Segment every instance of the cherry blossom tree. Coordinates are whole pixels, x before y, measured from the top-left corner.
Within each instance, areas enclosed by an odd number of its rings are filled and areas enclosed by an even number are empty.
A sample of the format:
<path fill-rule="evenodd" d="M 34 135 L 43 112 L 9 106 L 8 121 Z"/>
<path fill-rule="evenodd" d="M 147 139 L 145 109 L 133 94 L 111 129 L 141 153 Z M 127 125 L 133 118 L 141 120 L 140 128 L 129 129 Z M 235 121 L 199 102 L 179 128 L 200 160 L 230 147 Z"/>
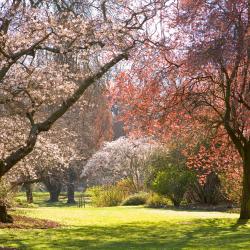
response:
<path fill-rule="evenodd" d="M 0 3 L 1 14 L 0 19 L 0 55 L 1 59 L 0 72 L 1 132 L 0 148 L 1 152 L 0 169 L 0 176 L 5 175 L 8 171 L 33 150 L 40 134 L 49 130 L 56 121 L 71 107 L 79 100 L 87 88 L 102 77 L 114 66 L 122 60 L 127 58 L 131 50 L 145 40 L 146 33 L 142 30 L 148 21 L 156 15 L 157 10 L 164 5 L 164 1 L 145 2 L 141 1 L 131 6 L 129 1 L 79 1 L 21 1 L 5 1 Z M 70 67 L 72 63 L 69 57 L 73 58 L 75 71 Z M 88 61 L 88 70 L 84 70 L 86 61 Z M 45 111 L 50 110 L 49 114 Z"/>
<path fill-rule="evenodd" d="M 23 185 L 27 192 L 27 201 L 32 202 L 32 195 L 31 184 L 38 182 L 43 182 L 50 194 L 50 201 L 54 202 L 58 201 L 59 195 L 62 188 L 66 185 L 68 196 L 68 203 L 74 203 L 74 192 L 75 186 L 79 181 L 79 176 L 81 172 L 83 163 L 92 153 L 98 149 L 103 140 L 109 140 L 112 136 L 112 128 L 111 113 L 108 106 L 102 91 L 100 88 L 95 87 L 90 89 L 85 94 L 84 98 L 59 121 L 55 125 L 47 134 L 40 137 L 42 141 L 39 141 L 32 152 L 12 169 L 8 173 L 9 180 L 14 186 L 19 185 Z"/>
<path fill-rule="evenodd" d="M 137 192 L 143 189 L 144 185 L 145 177 L 147 173 L 147 165 L 151 155 L 158 146 L 154 142 L 144 138 L 138 139 L 133 139 L 121 137 L 114 141 L 105 143 L 103 147 L 92 156 L 88 161 L 83 170 L 82 175 L 87 177 L 90 183 L 95 184 L 108 184 L 113 183 L 123 178 L 127 178 L 131 181 L 134 191 Z"/>

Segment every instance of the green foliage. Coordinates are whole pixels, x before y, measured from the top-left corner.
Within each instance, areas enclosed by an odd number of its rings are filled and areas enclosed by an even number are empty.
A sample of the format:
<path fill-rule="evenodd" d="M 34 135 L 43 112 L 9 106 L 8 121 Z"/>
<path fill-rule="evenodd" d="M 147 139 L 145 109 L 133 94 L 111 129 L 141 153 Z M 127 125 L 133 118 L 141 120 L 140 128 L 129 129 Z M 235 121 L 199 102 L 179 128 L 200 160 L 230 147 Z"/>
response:
<path fill-rule="evenodd" d="M 152 155 L 148 165 L 148 174 L 146 182 L 146 183 L 149 188 L 156 177 L 158 173 L 158 172 L 167 170 L 170 167 L 174 167 L 180 169 L 185 169 L 186 167 L 186 159 L 181 152 L 183 146 L 175 145 L 168 149 L 162 148 L 157 151 Z"/>
<path fill-rule="evenodd" d="M 129 196 L 125 198 L 126 199 L 122 201 L 121 205 L 123 206 L 127 206 L 144 205 L 146 203 L 148 196 L 148 194 L 146 193 L 140 192 L 142 193 L 137 193 Z"/>
<path fill-rule="evenodd" d="M 239 178 L 231 178 L 227 176 L 231 174 L 225 173 L 224 174 L 220 174 L 219 177 L 221 185 L 221 189 L 222 193 L 226 198 L 226 199 L 232 203 L 236 204 L 240 204 L 242 192 L 242 180 Z"/>
<path fill-rule="evenodd" d="M 99 207 L 105 207 L 116 206 L 120 204 L 125 197 L 125 196 L 124 192 L 115 185 L 108 185 L 104 186 L 100 186 L 92 187 L 90 193 L 92 194 L 91 196 L 91 200 L 93 205 Z"/>
<path fill-rule="evenodd" d="M 116 206 L 121 204 L 125 206 L 126 205 L 141 205 L 146 203 L 147 198 L 145 193 L 138 193 L 134 194 L 135 190 L 133 183 L 129 178 L 124 178 L 126 179 L 122 179 L 115 184 L 113 185 L 108 185 L 91 187 L 85 191 L 91 196 L 91 200 L 93 205 L 99 207 L 105 207 Z"/>
<path fill-rule="evenodd" d="M 181 171 L 172 167 L 174 168 L 169 168 L 165 171 L 158 172 L 158 173 L 152 184 L 152 187 L 154 191 L 160 194 L 165 195 L 173 202 L 174 206 L 179 206 L 182 200 L 185 193 L 192 182 L 193 180 L 193 175 L 188 171 Z"/>
<path fill-rule="evenodd" d="M 185 193 L 189 188 L 191 183 L 195 180 L 195 176 L 191 171 L 186 168 L 186 161 L 185 157 L 181 154 L 181 147 L 179 148 L 175 146 L 167 151 L 161 151 L 156 153 L 152 158 L 150 166 L 150 170 L 151 174 L 149 175 L 148 184 L 153 191 L 166 196 L 173 202 L 174 206 L 179 206 L 183 198 Z"/>
<path fill-rule="evenodd" d="M 171 204 L 171 202 L 165 197 L 156 193 L 151 193 L 148 197 L 147 201 L 146 202 L 147 206 L 153 208 L 162 208 L 167 206 Z"/>

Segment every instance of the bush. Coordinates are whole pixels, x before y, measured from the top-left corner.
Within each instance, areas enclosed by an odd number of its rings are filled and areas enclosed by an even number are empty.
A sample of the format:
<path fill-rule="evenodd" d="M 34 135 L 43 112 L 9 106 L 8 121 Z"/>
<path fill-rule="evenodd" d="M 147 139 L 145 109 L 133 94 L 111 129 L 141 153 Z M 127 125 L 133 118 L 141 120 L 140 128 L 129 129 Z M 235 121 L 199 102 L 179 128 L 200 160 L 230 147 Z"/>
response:
<path fill-rule="evenodd" d="M 188 170 L 186 166 L 186 161 L 185 157 L 182 153 L 182 147 L 174 145 L 174 146 L 169 148 L 169 150 L 165 151 L 164 150 L 156 152 L 152 157 L 149 167 L 149 174 L 147 179 L 147 183 L 149 187 L 153 191 L 161 195 L 168 197 L 177 208 L 183 199 L 184 195 L 188 190 L 192 182 L 194 182 L 195 177 L 192 171 Z"/>
<path fill-rule="evenodd" d="M 146 193 L 137 193 L 132 195 L 131 195 L 126 198 L 125 199 L 121 204 L 123 206 L 131 206 L 142 205 L 146 204 L 147 198 L 148 198 L 148 194 Z"/>
<path fill-rule="evenodd" d="M 123 191 L 126 196 L 132 195 L 132 194 L 136 193 L 136 189 L 135 186 L 133 182 L 130 178 L 126 178 L 119 180 L 116 184 L 116 186 L 122 191 Z"/>
<path fill-rule="evenodd" d="M 149 195 L 147 200 L 146 203 L 147 206 L 153 208 L 160 208 L 168 206 L 170 202 L 169 201 L 167 198 L 156 193 L 153 193 Z"/>
<path fill-rule="evenodd" d="M 154 191 L 162 195 L 166 195 L 173 203 L 177 208 L 180 204 L 182 200 L 184 195 L 188 189 L 188 188 L 193 181 L 193 177 L 192 172 L 178 169 L 173 168 L 169 168 L 165 171 L 161 171 L 157 173 L 157 175 L 152 184 L 152 187 Z"/>
<path fill-rule="evenodd" d="M 90 194 L 91 192 L 91 198 L 92 204 L 98 207 L 103 207 L 116 206 L 120 204 L 124 198 L 124 194 L 117 186 L 113 185 L 108 185 L 104 186 L 100 186 L 92 187 L 89 191 Z"/>

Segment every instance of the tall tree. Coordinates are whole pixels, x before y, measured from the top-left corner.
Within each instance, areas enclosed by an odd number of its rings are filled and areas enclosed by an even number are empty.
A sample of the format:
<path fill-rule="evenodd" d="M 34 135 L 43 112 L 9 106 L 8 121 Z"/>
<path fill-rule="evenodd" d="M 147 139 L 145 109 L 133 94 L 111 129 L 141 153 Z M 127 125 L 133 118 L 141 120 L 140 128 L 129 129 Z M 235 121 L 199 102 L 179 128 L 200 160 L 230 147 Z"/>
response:
<path fill-rule="evenodd" d="M 164 1 L 158 1 L 148 2 L 140 1 L 131 8 L 128 1 L 44 1 L 6 1 L 0 2 L 0 30 L 1 34 L 0 43 L 0 92 L 1 114 L 1 137 L 0 148 L 1 152 L 0 167 L 0 178 L 4 175 L 17 163 L 32 151 L 40 134 L 49 130 L 56 121 L 68 111 L 80 98 L 88 87 L 105 75 L 112 67 L 122 60 L 127 58 L 130 50 L 145 40 L 143 29 L 147 21 L 154 17 L 158 9 L 163 6 Z M 83 70 L 74 72 L 68 70 L 73 60 L 60 60 L 65 54 L 77 59 L 77 67 Z M 82 62 L 87 60 L 92 63 L 89 72 L 84 71 Z M 44 110 L 48 110 L 52 104 L 54 108 L 49 115 L 45 115 Z M 92 61 L 93 56 L 98 55 L 98 60 Z M 5 123 L 10 129 L 6 133 Z M 78 13 L 75 6 L 83 11 Z"/>
<path fill-rule="evenodd" d="M 249 76 L 250 52 L 249 44 L 250 24 L 250 5 L 248 0 L 187 1 L 176 1 L 176 7 L 171 16 L 174 28 L 171 33 L 163 27 L 162 32 L 166 34 L 168 45 L 164 40 L 158 50 L 144 52 L 144 68 L 137 65 L 137 73 L 131 82 L 131 74 L 126 74 L 118 78 L 118 83 L 125 91 L 122 96 L 127 107 L 125 114 L 130 126 L 132 118 L 141 124 L 140 129 L 148 133 L 154 133 L 158 130 L 158 137 L 163 127 L 167 127 L 162 134 L 166 136 L 181 133 L 193 134 L 192 141 L 196 138 L 196 130 L 214 131 L 220 127 L 224 130 L 235 148 L 242 161 L 243 173 L 243 186 L 240 219 L 250 219 L 250 105 Z M 132 103 L 128 104 L 129 95 L 134 97 Z M 131 113 L 139 115 L 139 119 Z"/>
<path fill-rule="evenodd" d="M 144 138 L 136 139 L 132 139 L 121 137 L 116 140 L 111 142 L 106 142 L 102 148 L 94 154 L 92 156 L 84 167 L 81 175 L 86 177 L 90 183 L 99 184 L 107 184 L 114 183 L 119 180 L 123 178 L 127 178 L 131 182 L 131 186 L 135 193 L 144 189 L 145 179 L 147 172 L 147 164 L 151 155 L 159 146 L 152 141 L 148 139 Z"/>

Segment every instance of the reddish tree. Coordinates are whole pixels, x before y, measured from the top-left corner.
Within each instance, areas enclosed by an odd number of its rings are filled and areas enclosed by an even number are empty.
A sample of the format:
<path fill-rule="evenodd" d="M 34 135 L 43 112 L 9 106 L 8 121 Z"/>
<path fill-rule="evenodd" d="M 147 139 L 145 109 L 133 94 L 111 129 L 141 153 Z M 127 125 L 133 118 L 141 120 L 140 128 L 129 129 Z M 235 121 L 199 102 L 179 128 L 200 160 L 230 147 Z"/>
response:
<path fill-rule="evenodd" d="M 124 114 L 130 126 L 132 118 L 142 131 L 157 134 L 161 136 L 177 136 L 178 133 L 192 135 L 193 142 L 198 134 L 197 130 L 211 131 L 219 128 L 224 130 L 237 151 L 235 158 L 239 155 L 243 164 L 243 186 L 240 219 L 250 219 L 250 92 L 249 71 L 250 55 L 250 5 L 248 0 L 234 0 L 218 1 L 180 1 L 174 13 L 175 17 L 173 23 L 176 27 L 172 35 L 175 44 L 163 44 L 162 49 L 154 53 L 148 50 L 148 55 L 143 57 L 145 67 L 137 66 L 136 71 L 125 76 L 121 75 L 118 79 L 118 83 L 124 91 L 116 94 L 121 96 L 124 107 Z M 165 52 L 163 48 L 173 48 L 173 56 Z M 128 102 L 129 98 L 132 102 Z"/>

